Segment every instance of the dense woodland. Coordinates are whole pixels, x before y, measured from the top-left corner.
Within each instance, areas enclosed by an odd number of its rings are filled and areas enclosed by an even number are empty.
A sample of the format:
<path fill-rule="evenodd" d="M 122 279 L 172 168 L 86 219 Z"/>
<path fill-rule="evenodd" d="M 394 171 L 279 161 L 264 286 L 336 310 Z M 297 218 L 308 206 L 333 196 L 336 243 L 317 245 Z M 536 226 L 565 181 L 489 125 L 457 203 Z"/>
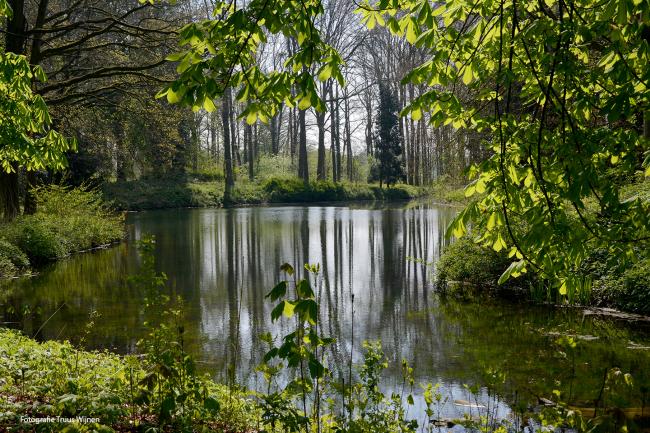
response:
<path fill-rule="evenodd" d="M 253 179 L 258 175 L 258 160 L 268 155 L 280 155 L 290 160 L 293 173 L 312 178 L 365 182 L 381 148 L 378 121 L 383 117 L 380 111 L 380 90 L 382 86 L 394 112 L 399 111 L 423 92 L 423 86 L 399 84 L 404 75 L 426 57 L 426 50 L 417 48 L 383 28 L 367 29 L 352 14 L 356 6 L 349 1 L 332 1 L 324 5 L 324 12 L 314 22 L 324 40 L 339 52 L 345 65 L 342 69 L 345 86 L 334 80 L 322 81 L 316 90 L 326 110 L 306 109 L 280 104 L 271 118 L 251 122 L 241 116 L 246 106 L 240 85 L 213 101 L 219 109 L 211 112 L 201 109 L 194 112 L 169 104 L 175 98 L 154 99 L 154 95 L 175 77 L 176 64 L 164 60 L 179 49 L 179 31 L 186 23 L 210 17 L 213 6 L 204 2 L 182 1 L 171 4 L 44 1 L 38 2 L 11 1 L 13 16 L 7 20 L 6 51 L 27 55 L 30 65 L 41 65 L 48 82 L 35 84 L 35 90 L 49 107 L 53 127 L 65 136 L 76 139 L 76 151 L 67 152 L 69 166 L 60 173 L 32 172 L 22 173 L 20 169 L 2 178 L 5 218 L 11 218 L 19 212 L 20 202 L 18 190 L 28 190 L 26 186 L 61 176 L 76 184 L 90 179 L 103 181 L 130 180 L 148 176 L 172 176 L 213 167 L 225 167 L 225 177 L 247 176 Z M 485 154 L 477 136 L 456 131 L 451 126 L 431 127 L 426 116 L 418 121 L 404 118 L 397 120 L 398 141 L 399 177 L 411 185 L 426 185 L 446 174 L 458 178 L 469 163 L 479 161 Z M 262 70 L 282 69 L 285 61 L 297 51 L 297 42 L 291 38 L 272 35 L 256 53 Z M 303 170 L 301 156 L 305 152 L 317 153 L 316 165 Z"/>

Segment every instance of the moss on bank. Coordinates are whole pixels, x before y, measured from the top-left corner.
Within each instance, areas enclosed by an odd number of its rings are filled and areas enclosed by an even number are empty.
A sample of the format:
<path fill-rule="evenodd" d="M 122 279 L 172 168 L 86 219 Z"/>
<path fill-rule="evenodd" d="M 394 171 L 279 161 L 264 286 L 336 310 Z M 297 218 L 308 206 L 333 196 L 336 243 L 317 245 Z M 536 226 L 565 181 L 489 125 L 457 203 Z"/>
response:
<path fill-rule="evenodd" d="M 329 181 L 315 181 L 306 186 L 300 179 L 293 177 L 271 177 L 258 183 L 240 179 L 236 183 L 232 198 L 234 205 L 273 203 L 295 203 L 386 200 L 407 200 L 430 195 L 433 189 L 401 184 L 388 188 L 373 184 L 350 183 L 346 182 L 336 183 Z M 164 179 L 142 179 L 134 181 L 109 183 L 103 186 L 104 196 L 113 203 L 116 208 L 127 210 L 137 210 L 194 207 L 219 207 L 223 205 L 224 184 L 222 180 L 207 180 L 203 177 L 189 176 Z M 445 189 L 445 196 L 440 200 L 447 202 L 453 198 L 452 189 Z M 435 190 L 442 192 L 442 187 Z"/>
<path fill-rule="evenodd" d="M 14 277 L 27 273 L 32 265 L 37 265 L 64 257 L 76 252 L 86 250 L 114 242 L 122 238 L 124 234 L 122 216 L 114 213 L 105 206 L 100 192 L 82 188 L 69 188 L 57 185 L 52 185 L 34 190 L 38 211 L 32 215 L 22 215 L 10 222 L 0 224 L 0 278 Z"/>

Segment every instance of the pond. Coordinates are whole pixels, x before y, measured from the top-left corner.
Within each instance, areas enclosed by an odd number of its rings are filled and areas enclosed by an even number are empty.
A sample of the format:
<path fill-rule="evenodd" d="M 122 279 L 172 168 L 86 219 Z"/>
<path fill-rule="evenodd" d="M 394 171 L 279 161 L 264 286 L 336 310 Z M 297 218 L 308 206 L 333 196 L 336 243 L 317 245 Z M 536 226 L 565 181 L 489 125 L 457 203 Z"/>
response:
<path fill-rule="evenodd" d="M 321 264 L 320 313 L 323 333 L 338 340 L 330 354 L 330 366 L 336 378 L 346 373 L 351 355 L 356 362 L 362 359 L 362 341 L 380 339 L 389 362 L 384 387 L 389 391 L 402 391 L 401 359 L 415 366 L 415 392 L 421 394 L 420 383 L 440 383 L 445 404 L 441 408 L 444 417 L 458 416 L 466 409 L 452 402 L 471 398 L 464 384 L 480 388 L 479 399 L 504 415 L 512 408 L 528 404 L 539 397 L 550 398 L 555 388 L 561 390 L 565 399 L 588 406 L 598 397 L 606 370 L 615 367 L 632 374 L 638 386 L 611 396 L 625 405 L 644 406 L 650 377 L 650 327 L 647 322 L 630 323 L 598 315 L 585 315 L 581 309 L 543 307 L 499 301 L 462 301 L 437 297 L 432 284 L 435 261 L 446 244 L 445 229 L 457 211 L 452 207 L 423 203 L 381 205 L 295 206 L 149 211 L 127 216 L 128 240 L 109 249 L 78 255 L 43 268 L 37 276 L 5 283 L 0 313 L 9 326 L 21 328 L 29 335 L 41 339 L 68 339 L 92 349 L 108 349 L 122 353 L 134 352 L 142 331 L 143 293 L 126 283 L 126 277 L 138 271 L 139 260 L 134 241 L 149 233 L 157 239 L 156 266 L 168 276 L 169 291 L 184 298 L 187 320 L 185 327 L 189 348 L 204 370 L 224 381 L 230 364 L 235 367 L 237 382 L 251 388 L 266 389 L 264 379 L 255 369 L 265 352 L 259 336 L 265 332 L 284 336 L 286 322 L 271 323 L 270 313 L 274 305 L 263 297 L 281 277 L 279 268 L 285 261 L 298 267 L 305 262 Z M 561 335 L 569 335 L 576 344 L 574 349 L 561 342 Z M 86 326 L 93 310 L 99 315 L 91 328 Z"/>

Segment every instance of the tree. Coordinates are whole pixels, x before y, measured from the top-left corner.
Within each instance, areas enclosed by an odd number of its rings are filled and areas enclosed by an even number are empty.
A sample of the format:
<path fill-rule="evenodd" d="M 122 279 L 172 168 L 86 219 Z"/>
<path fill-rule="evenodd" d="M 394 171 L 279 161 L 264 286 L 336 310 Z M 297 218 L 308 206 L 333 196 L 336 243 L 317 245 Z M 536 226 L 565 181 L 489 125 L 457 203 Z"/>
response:
<path fill-rule="evenodd" d="M 377 110 L 376 124 L 375 155 L 377 162 L 376 175 L 381 187 L 385 182 L 388 187 L 404 178 L 404 174 L 402 154 L 402 147 L 400 142 L 398 110 L 395 96 L 385 84 L 380 84 L 379 89 L 379 104 Z"/>
<path fill-rule="evenodd" d="M 224 194 L 224 203 L 230 203 L 232 196 L 232 192 L 234 185 L 234 179 L 232 147 L 233 137 L 231 133 L 231 124 L 230 120 L 231 116 L 231 110 L 232 100 L 231 91 L 228 87 L 225 92 L 223 99 L 221 108 L 222 112 L 223 138 L 224 154 L 225 191 Z"/>
<path fill-rule="evenodd" d="M 18 171 L 23 169 L 31 172 L 48 168 L 59 170 L 66 166 L 65 152 L 75 148 L 75 142 L 67 139 L 52 128 L 52 121 L 46 104 L 42 97 L 32 90 L 32 80 L 44 82 L 47 76 L 39 66 L 32 67 L 25 56 L 19 54 L 21 41 L 19 36 L 8 31 L 5 50 L 0 51 L 0 142 L 1 186 L 4 220 L 10 220 L 16 217 L 19 211 L 18 200 Z M 12 11 L 5 0 L 0 0 L 0 18 L 5 17 L 11 22 Z M 24 23 L 18 23 L 19 28 Z"/>
<path fill-rule="evenodd" d="M 173 13 L 170 6 L 153 5 L 148 2 L 107 2 L 100 0 L 79 1 L 39 0 L 28 2 L 21 0 L 3 0 L 3 4 L 11 6 L 12 14 L 7 17 L 6 51 L 24 55 L 32 66 L 39 65 L 49 78 L 47 82 L 32 79 L 30 86 L 35 93 L 40 95 L 50 108 L 50 113 L 58 129 L 67 135 L 73 135 L 78 124 L 71 113 L 82 106 L 107 107 L 100 117 L 116 124 L 110 113 L 123 102 L 122 95 L 142 91 L 147 84 L 165 82 L 165 51 L 176 42 L 176 19 L 184 19 L 183 14 Z M 19 208 L 18 169 L 0 177 L 0 187 L 7 215 L 17 214 Z M 27 171 L 27 183 L 24 206 L 25 213 L 35 212 L 35 204 L 30 193 L 33 171 Z"/>
<path fill-rule="evenodd" d="M 404 36 L 410 44 L 429 49 L 429 58 L 406 76 L 402 82 L 430 86 L 403 111 L 417 121 L 428 111 L 435 125 L 449 124 L 458 129 L 466 128 L 484 134 L 492 156 L 471 169 L 472 183 L 466 188 L 466 196 L 481 195 L 461 212 L 451 228 L 456 237 L 465 234 L 470 223 L 476 240 L 499 251 L 507 249 L 514 261 L 502 276 L 502 281 L 532 268 L 547 283 L 547 287 L 569 297 L 590 287 L 589 279 L 579 271 L 582 263 L 594 249 L 604 249 L 620 265 L 640 259 L 650 251 L 650 203 L 638 196 L 623 200 L 620 178 L 650 175 L 650 140 L 641 134 L 642 117 L 650 108 L 650 60 L 649 35 L 650 3 L 621 0 L 553 0 L 533 3 L 514 0 L 483 1 L 449 0 L 433 5 L 427 0 L 403 1 L 383 0 L 362 5 L 359 11 L 368 25 L 385 25 L 393 33 Z M 457 89 L 465 85 L 474 95 L 473 101 L 459 99 Z"/>
<path fill-rule="evenodd" d="M 214 100 L 221 98 L 229 88 L 239 89 L 235 99 L 248 104 L 240 116 L 253 125 L 258 119 L 265 123 L 277 114 L 283 105 L 299 108 L 299 173 L 304 182 L 309 182 L 307 152 L 305 111 L 312 107 L 323 112 L 326 106 L 317 91 L 316 80 L 310 71 L 316 71 L 320 82 L 335 79 L 344 84 L 339 65 L 343 62 L 340 55 L 322 39 L 319 30 L 313 20 L 324 11 L 319 0 L 252 0 L 242 7 L 235 3 L 216 2 L 214 18 L 186 25 L 180 32 L 180 42 L 187 49 L 168 58 L 173 61 L 178 61 L 178 79 L 159 93 L 158 97 L 166 97 L 169 102 L 188 104 L 196 110 L 203 108 L 210 112 L 215 109 Z M 284 64 L 285 70 L 266 72 L 259 65 L 257 55 L 261 45 L 266 42 L 269 34 L 274 35 L 282 34 L 287 38 L 297 41 L 297 48 Z"/>

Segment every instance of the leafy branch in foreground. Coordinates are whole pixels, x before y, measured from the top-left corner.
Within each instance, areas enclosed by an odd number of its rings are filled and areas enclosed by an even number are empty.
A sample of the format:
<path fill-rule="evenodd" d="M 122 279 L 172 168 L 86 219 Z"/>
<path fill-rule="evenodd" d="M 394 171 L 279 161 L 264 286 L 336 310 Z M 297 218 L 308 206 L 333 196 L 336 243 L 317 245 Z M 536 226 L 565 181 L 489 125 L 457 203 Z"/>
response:
<path fill-rule="evenodd" d="M 532 269 L 548 282 L 548 287 L 568 296 L 590 288 L 590 279 L 578 272 L 581 264 L 593 249 L 605 248 L 620 266 L 639 260 L 650 250 L 650 203 L 636 196 L 623 197 L 620 188 L 622 181 L 650 175 L 650 89 L 649 3 L 636 1 L 550 0 L 545 2 L 449 0 L 432 5 L 426 0 L 381 0 L 362 4 L 358 11 L 367 26 L 383 25 L 412 44 L 431 53 L 428 60 L 404 76 L 403 83 L 428 86 L 428 90 L 404 109 L 403 114 L 419 120 L 424 110 L 430 112 L 433 125 L 451 124 L 454 128 L 475 130 L 484 135 L 492 156 L 471 169 L 466 195 L 478 197 L 459 214 L 449 231 L 460 238 L 471 224 L 476 241 L 500 251 L 508 249 L 513 262 L 500 281 Z M 469 90 L 471 97 L 461 99 L 459 89 Z"/>
<path fill-rule="evenodd" d="M 8 51 L 8 47 L 4 47 L 0 52 L 0 161 L 3 171 L 8 173 L 15 172 L 18 167 L 23 167 L 30 172 L 48 168 L 59 170 L 66 166 L 65 152 L 76 149 L 76 141 L 67 139 L 58 132 L 51 128 L 52 122 L 47 106 L 42 97 L 34 92 L 32 87 L 34 81 L 46 82 L 47 77 L 40 66 L 31 66 L 24 55 Z M 10 17 L 12 12 L 6 0 L 0 0 L 0 20 Z"/>
<path fill-rule="evenodd" d="M 339 68 L 343 62 L 338 52 L 322 40 L 318 29 L 314 24 L 314 19 L 324 11 L 320 0 L 253 0 L 242 8 L 231 2 L 217 2 L 213 11 L 214 18 L 185 26 L 180 33 L 180 45 L 188 46 L 186 50 L 169 56 L 167 60 L 179 62 L 177 67 L 178 79 L 160 92 L 157 97 L 166 97 L 168 102 L 188 104 L 196 111 L 204 107 L 209 112 L 215 109 L 213 100 L 222 97 L 229 87 L 239 89 L 235 99 L 249 104 L 240 116 L 252 125 L 259 119 L 265 122 L 274 115 L 281 104 L 305 110 L 312 107 L 324 112 L 325 106 L 317 90 L 315 75 L 320 82 L 335 78 L 343 86 L 343 76 Z M 297 43 L 297 49 L 284 63 L 285 70 L 265 72 L 257 59 L 258 50 L 267 40 L 268 35 L 281 34 Z"/>

